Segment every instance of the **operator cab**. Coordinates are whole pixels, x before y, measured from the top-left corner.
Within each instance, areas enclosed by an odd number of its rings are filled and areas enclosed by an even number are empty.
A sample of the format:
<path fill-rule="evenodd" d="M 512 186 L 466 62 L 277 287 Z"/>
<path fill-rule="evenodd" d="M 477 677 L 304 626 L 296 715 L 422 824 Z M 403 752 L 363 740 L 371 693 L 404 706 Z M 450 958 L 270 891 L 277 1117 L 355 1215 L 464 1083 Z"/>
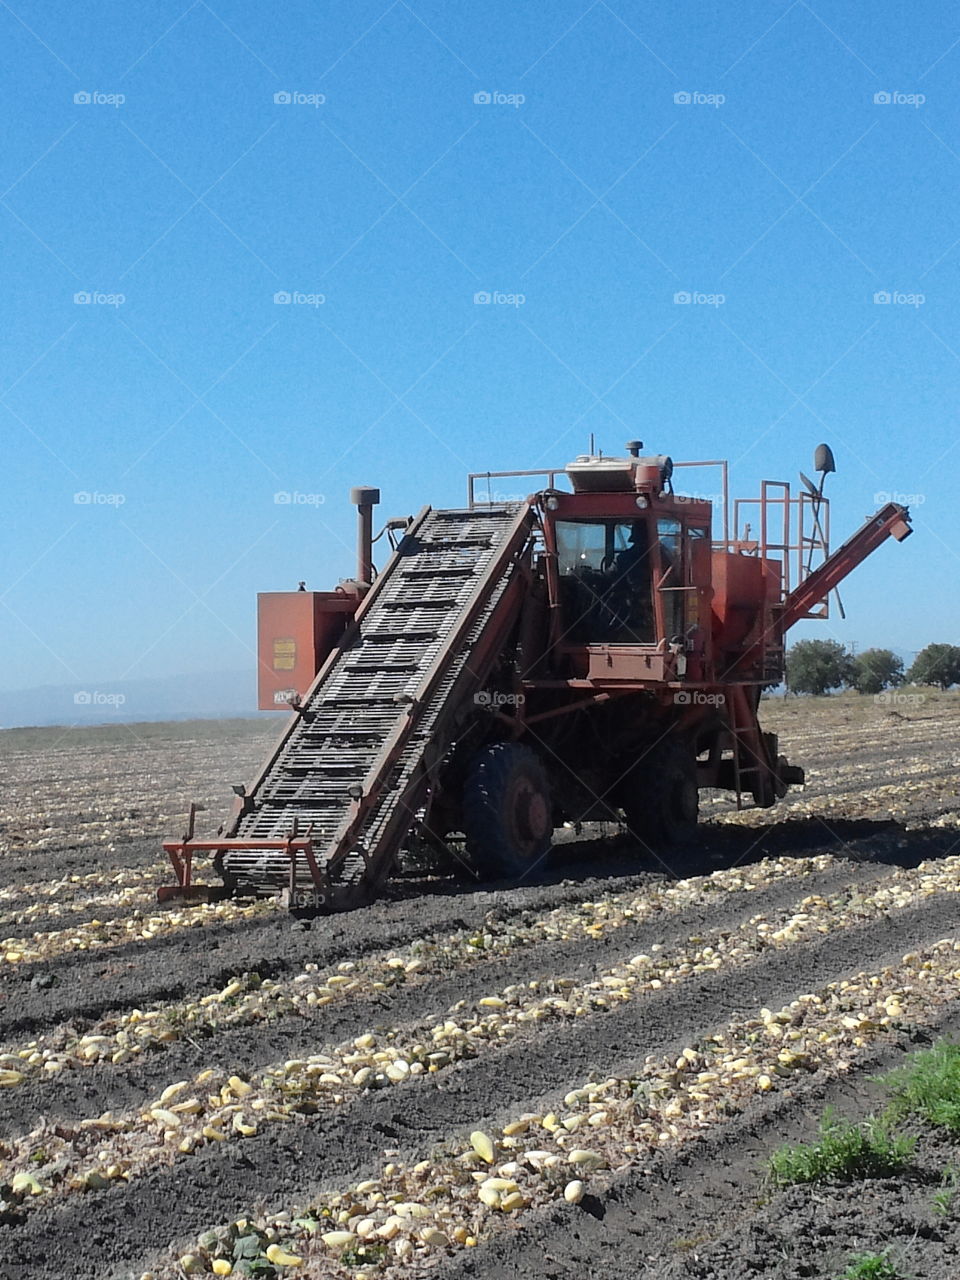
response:
<path fill-rule="evenodd" d="M 562 612 L 566 639 L 573 643 L 625 643 L 656 644 L 656 630 L 653 597 L 654 576 L 649 521 L 639 516 L 631 520 L 613 519 L 592 521 L 562 520 L 555 524 Z"/>
<path fill-rule="evenodd" d="M 685 673 L 688 655 L 699 655 L 704 647 L 699 625 L 701 587 L 709 585 L 710 504 L 675 498 L 671 487 L 672 460 L 665 456 L 641 457 L 636 444 L 627 458 L 579 457 L 565 469 L 574 492 L 550 491 L 544 495 L 545 536 L 556 556 L 556 596 L 559 606 L 554 622 L 553 649 L 564 657 L 570 677 L 591 679 L 665 679 Z"/>

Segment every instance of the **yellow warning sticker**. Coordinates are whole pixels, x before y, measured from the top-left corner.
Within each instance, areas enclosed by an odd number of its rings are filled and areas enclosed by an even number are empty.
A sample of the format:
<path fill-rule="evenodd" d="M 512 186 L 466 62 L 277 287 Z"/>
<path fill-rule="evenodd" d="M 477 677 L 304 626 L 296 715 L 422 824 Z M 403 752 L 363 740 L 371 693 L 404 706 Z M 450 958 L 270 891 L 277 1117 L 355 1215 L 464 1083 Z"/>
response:
<path fill-rule="evenodd" d="M 273 643 L 273 667 L 275 671 L 293 671 L 296 663 L 296 642 L 292 639 L 275 639 Z"/>

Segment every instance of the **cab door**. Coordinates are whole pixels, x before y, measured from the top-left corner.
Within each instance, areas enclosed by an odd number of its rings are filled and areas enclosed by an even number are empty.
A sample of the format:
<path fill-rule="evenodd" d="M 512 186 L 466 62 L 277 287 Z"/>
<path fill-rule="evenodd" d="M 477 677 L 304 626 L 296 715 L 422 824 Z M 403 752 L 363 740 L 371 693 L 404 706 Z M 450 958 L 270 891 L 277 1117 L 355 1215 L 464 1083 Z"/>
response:
<path fill-rule="evenodd" d="M 682 645 L 686 658 L 686 677 L 694 679 L 704 679 L 709 661 L 711 582 L 712 561 L 709 523 L 701 517 L 685 518 L 671 515 L 657 518 L 658 586 L 658 624 L 660 636 L 669 645 Z"/>

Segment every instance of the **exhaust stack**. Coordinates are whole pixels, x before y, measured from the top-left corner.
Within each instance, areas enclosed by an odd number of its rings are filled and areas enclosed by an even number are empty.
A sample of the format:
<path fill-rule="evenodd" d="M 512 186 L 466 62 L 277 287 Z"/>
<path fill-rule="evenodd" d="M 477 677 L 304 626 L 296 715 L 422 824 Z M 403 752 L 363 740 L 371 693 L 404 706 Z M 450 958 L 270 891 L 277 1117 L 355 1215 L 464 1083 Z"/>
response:
<path fill-rule="evenodd" d="M 358 517 L 357 562 L 357 582 L 368 586 L 372 583 L 373 575 L 372 545 L 373 541 L 373 507 L 380 503 L 381 496 L 379 488 L 361 486 L 351 489 L 350 500 L 357 507 Z"/>

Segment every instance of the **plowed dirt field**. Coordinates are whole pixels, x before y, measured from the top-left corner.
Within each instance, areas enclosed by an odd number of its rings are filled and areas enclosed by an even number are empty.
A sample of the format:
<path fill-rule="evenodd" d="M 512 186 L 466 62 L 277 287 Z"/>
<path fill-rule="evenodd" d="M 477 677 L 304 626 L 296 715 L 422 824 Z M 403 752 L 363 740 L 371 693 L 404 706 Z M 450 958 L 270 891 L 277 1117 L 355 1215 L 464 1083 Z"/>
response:
<path fill-rule="evenodd" d="M 395 1278 L 644 1277 L 840 1277 L 858 1253 L 884 1254 L 905 1278 L 960 1276 L 960 1214 L 934 1197 L 960 1163 L 960 1143 L 941 1130 L 921 1130 L 907 1171 L 895 1177 L 778 1188 L 768 1178 L 769 1155 L 785 1140 L 811 1140 L 827 1103 L 855 1121 L 883 1103 L 878 1076 L 924 1045 L 960 1029 L 960 696 L 927 694 L 922 700 L 770 700 L 764 719 L 809 780 L 774 811 L 735 810 L 724 797 L 704 796 L 698 847 L 672 867 L 609 828 L 569 833 L 535 875 L 514 886 L 436 874 L 401 877 L 375 906 L 335 918 L 296 922 L 266 902 L 159 911 L 154 888 L 171 880 L 158 838 L 179 832 L 188 800 L 204 801 L 208 829 L 224 815 L 230 784 L 251 777 L 276 728 L 259 722 L 8 731 L 0 736 L 6 766 L 0 817 L 0 1280 L 168 1280 L 185 1275 Z"/>

